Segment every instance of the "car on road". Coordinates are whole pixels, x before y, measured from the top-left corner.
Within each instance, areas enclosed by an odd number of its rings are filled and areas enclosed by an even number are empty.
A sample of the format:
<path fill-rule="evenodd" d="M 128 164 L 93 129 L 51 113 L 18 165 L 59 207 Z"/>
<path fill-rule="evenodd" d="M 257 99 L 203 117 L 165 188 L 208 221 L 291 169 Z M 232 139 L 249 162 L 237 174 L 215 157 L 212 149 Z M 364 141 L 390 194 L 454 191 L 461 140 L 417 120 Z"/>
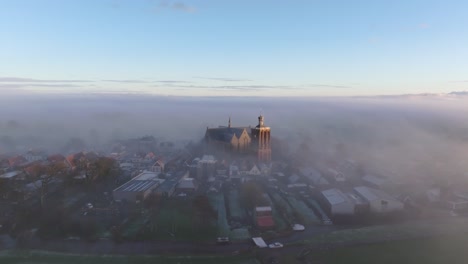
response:
<path fill-rule="evenodd" d="M 271 249 L 276 248 L 282 248 L 283 246 L 284 245 L 278 242 L 273 242 L 275 243 L 269 244 L 269 248 L 273 248 Z"/>
<path fill-rule="evenodd" d="M 303 231 L 305 230 L 305 226 L 300 224 L 294 224 L 292 227 L 293 230 L 296 231 Z"/>
<path fill-rule="evenodd" d="M 225 245 L 230 243 L 230 241 L 229 237 L 218 237 L 217 240 L 217 244 L 220 245 Z"/>

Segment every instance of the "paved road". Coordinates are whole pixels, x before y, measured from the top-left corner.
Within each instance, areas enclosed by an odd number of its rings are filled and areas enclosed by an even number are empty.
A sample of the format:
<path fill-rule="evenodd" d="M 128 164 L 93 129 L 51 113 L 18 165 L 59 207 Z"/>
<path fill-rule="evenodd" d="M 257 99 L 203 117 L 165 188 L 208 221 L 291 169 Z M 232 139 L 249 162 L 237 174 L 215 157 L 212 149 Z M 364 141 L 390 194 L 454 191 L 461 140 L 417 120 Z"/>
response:
<path fill-rule="evenodd" d="M 236 242 L 226 245 L 218 245 L 215 243 L 200 243 L 176 241 L 154 241 L 140 242 L 142 241 L 115 243 L 111 240 L 105 239 L 92 242 L 88 242 L 80 240 L 41 241 L 36 239 L 29 242 L 26 247 L 29 249 L 33 249 L 81 254 L 118 254 L 122 255 L 145 254 L 221 254 L 230 254 L 234 255 L 239 253 L 246 252 L 254 248 L 253 242 L 249 241 L 240 242 Z M 337 230 L 339 228 L 332 226 L 317 226 L 306 229 L 305 231 L 293 233 L 287 236 L 266 240 L 267 243 L 280 242 L 284 244 L 288 244 L 310 238 L 318 234 L 321 234 Z M 10 249 L 16 246 L 11 240 L 7 243 L 1 243 L 2 239 L 0 237 L 0 249 Z M 6 236 L 3 240 L 7 240 Z"/>

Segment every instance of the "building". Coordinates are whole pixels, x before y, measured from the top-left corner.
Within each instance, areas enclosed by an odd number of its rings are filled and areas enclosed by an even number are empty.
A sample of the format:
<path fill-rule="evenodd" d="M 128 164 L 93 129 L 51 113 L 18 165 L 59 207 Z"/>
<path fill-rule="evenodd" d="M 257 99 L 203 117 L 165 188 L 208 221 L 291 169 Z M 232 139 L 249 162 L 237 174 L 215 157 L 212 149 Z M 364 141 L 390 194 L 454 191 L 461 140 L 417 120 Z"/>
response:
<path fill-rule="evenodd" d="M 258 228 L 261 229 L 265 230 L 274 228 L 274 222 L 272 214 L 272 208 L 269 206 L 263 206 L 261 207 L 255 207 L 255 221 Z"/>
<path fill-rule="evenodd" d="M 207 128 L 205 135 L 205 143 L 212 149 L 233 153 L 254 153 L 257 155 L 258 161 L 270 163 L 271 159 L 271 147 L 270 142 L 271 128 L 264 125 L 264 118 L 262 114 L 258 118 L 258 124 L 255 128 L 247 127 L 232 127 L 230 117 L 227 127 L 221 126 L 217 128 Z"/>
<path fill-rule="evenodd" d="M 355 206 L 353 201 L 346 194 L 335 188 L 325 190 L 321 192 L 326 208 L 330 214 L 334 215 L 353 215 L 355 211 Z"/>
<path fill-rule="evenodd" d="M 186 195 L 189 194 L 194 194 L 196 191 L 198 187 L 198 186 L 195 179 L 193 178 L 182 178 L 179 182 L 176 187 L 177 193 L 181 194 L 182 193 Z"/>
<path fill-rule="evenodd" d="M 317 170 L 313 168 L 309 167 L 305 168 L 300 169 L 300 173 L 313 185 L 317 187 L 324 187 L 329 185 L 329 183 L 325 177 Z"/>
<path fill-rule="evenodd" d="M 152 165 L 151 170 L 152 172 L 159 173 L 163 173 L 164 171 L 164 165 L 165 165 L 163 161 L 160 159 L 159 159 Z"/>
<path fill-rule="evenodd" d="M 150 193 L 164 182 L 164 180 L 158 178 L 158 173 L 147 171 L 143 172 L 114 190 L 113 191 L 113 196 L 115 201 L 121 201 L 125 200 L 130 201 L 144 200 Z"/>
<path fill-rule="evenodd" d="M 45 160 L 47 159 L 47 155 L 42 151 L 29 150 L 24 156 L 24 157 L 28 162 L 41 161 Z"/>
<path fill-rule="evenodd" d="M 216 175 L 216 168 L 217 162 L 216 158 L 212 155 L 203 155 L 203 157 L 197 161 L 197 178 L 199 179 L 208 178 L 212 177 Z"/>
<path fill-rule="evenodd" d="M 404 209 L 404 204 L 388 194 L 381 190 L 376 189 L 364 186 L 354 187 L 354 191 L 362 198 L 369 203 L 369 208 L 371 212 L 376 213 L 387 213 L 391 212 L 400 211 Z"/>

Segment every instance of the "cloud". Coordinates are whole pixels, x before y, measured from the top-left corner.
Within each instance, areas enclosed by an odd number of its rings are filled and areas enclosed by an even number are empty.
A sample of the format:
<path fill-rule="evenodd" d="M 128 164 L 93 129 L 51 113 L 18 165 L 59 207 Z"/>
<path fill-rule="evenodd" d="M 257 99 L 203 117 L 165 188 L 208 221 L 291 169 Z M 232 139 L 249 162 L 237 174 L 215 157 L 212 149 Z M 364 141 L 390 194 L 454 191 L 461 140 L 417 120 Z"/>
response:
<path fill-rule="evenodd" d="M 26 83 L 30 82 L 39 83 L 70 83 L 87 82 L 91 82 L 93 81 L 85 80 L 53 80 L 37 79 L 29 78 L 11 77 L 0 77 L 0 82 L 19 83 Z"/>
<path fill-rule="evenodd" d="M 193 83 L 189 81 L 185 81 L 171 80 L 160 80 L 158 81 L 153 81 L 156 83 L 164 83 L 168 84 L 183 83 Z"/>
<path fill-rule="evenodd" d="M 149 81 L 139 80 L 102 80 L 103 82 L 107 82 L 124 83 L 150 83 Z"/>
<path fill-rule="evenodd" d="M 172 9 L 170 10 L 192 13 L 197 11 L 196 7 L 190 6 L 182 2 L 177 2 L 163 1 L 158 5 L 158 9 Z"/>
<path fill-rule="evenodd" d="M 251 81 L 253 80 L 245 79 L 232 78 L 214 77 L 193 77 L 199 79 L 214 80 L 218 81 L 233 82 L 244 82 Z"/>
<path fill-rule="evenodd" d="M 341 88 L 339 89 L 344 88 L 354 88 L 351 86 L 338 85 L 322 84 L 312 84 L 308 86 L 311 86 L 309 87 L 324 88 Z"/>
<path fill-rule="evenodd" d="M 229 85 L 213 86 L 191 85 L 157 85 L 153 87 L 157 87 L 171 88 L 182 89 L 205 89 L 214 90 L 247 91 L 253 91 L 266 90 L 273 89 L 278 90 L 301 89 L 296 87 L 288 86 L 263 85 Z"/>
<path fill-rule="evenodd" d="M 43 87 L 58 88 L 77 87 L 83 87 L 80 85 L 66 83 L 64 84 L 55 84 L 35 83 L 25 83 L 23 84 L 0 84 L 0 88 L 16 88 L 35 87 Z"/>

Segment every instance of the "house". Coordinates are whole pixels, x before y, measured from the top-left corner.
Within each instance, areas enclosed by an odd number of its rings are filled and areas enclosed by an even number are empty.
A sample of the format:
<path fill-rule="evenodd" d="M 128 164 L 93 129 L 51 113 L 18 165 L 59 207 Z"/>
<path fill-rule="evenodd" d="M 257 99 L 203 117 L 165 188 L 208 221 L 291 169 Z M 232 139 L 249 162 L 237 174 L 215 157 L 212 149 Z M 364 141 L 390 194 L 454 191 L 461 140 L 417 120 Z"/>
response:
<path fill-rule="evenodd" d="M 300 173 L 312 184 L 317 187 L 324 187 L 328 185 L 329 185 L 329 183 L 325 177 L 317 170 L 311 167 L 306 167 L 308 168 L 304 168 L 300 169 Z"/>
<path fill-rule="evenodd" d="M 344 174 L 334 169 L 330 168 L 328 170 L 328 174 L 332 179 L 334 182 L 339 183 L 343 183 L 347 180 L 346 179 L 344 175 Z"/>
<path fill-rule="evenodd" d="M 180 193 L 191 194 L 195 193 L 198 187 L 195 179 L 193 178 L 182 178 L 177 185 L 176 188 L 177 193 Z"/>
<path fill-rule="evenodd" d="M 20 165 L 25 163 L 28 162 L 23 156 L 19 155 L 17 156 L 15 156 L 8 159 L 8 163 L 10 167 L 15 167 L 20 166 Z"/>
<path fill-rule="evenodd" d="M 156 173 L 163 173 L 164 171 L 164 165 L 165 165 L 163 161 L 160 159 L 158 159 L 152 166 L 150 170 Z"/>
<path fill-rule="evenodd" d="M 391 212 L 400 211 L 404 209 L 404 204 L 388 194 L 381 190 L 376 189 L 364 186 L 360 186 L 358 187 L 354 187 L 354 191 L 362 198 L 369 203 L 369 207 L 371 212 L 378 213 L 387 213 Z"/>
<path fill-rule="evenodd" d="M 197 179 L 208 178 L 216 175 L 216 166 L 217 162 L 216 158 L 212 155 L 203 155 L 203 157 L 198 161 L 197 166 Z"/>
<path fill-rule="evenodd" d="M 260 170 L 262 175 L 268 175 L 272 172 L 271 171 L 272 164 L 259 163 L 258 165 L 258 169 Z"/>
<path fill-rule="evenodd" d="M 29 162 L 40 161 L 45 160 L 47 159 L 47 155 L 42 151 L 29 150 L 24 156 L 25 159 Z"/>
<path fill-rule="evenodd" d="M 248 175 L 256 176 L 261 175 L 261 172 L 257 166 L 257 165 L 254 164 L 253 166 L 248 173 Z"/>
<path fill-rule="evenodd" d="M 272 208 L 269 206 L 263 206 L 261 207 L 255 207 L 255 222 L 258 228 L 264 230 L 266 230 L 274 228 L 274 222 L 272 214 Z"/>
<path fill-rule="evenodd" d="M 333 188 L 331 189 L 325 190 L 321 192 L 325 207 L 331 215 L 353 215 L 355 211 L 354 203 L 348 196 L 338 189 Z"/>
<path fill-rule="evenodd" d="M 372 175 L 365 175 L 362 179 L 366 185 L 367 185 L 374 188 L 381 188 L 387 183 L 386 179 Z"/>
<path fill-rule="evenodd" d="M 293 174 L 288 178 L 288 182 L 291 184 L 297 183 L 300 179 L 300 175 L 299 177 L 297 174 Z"/>

